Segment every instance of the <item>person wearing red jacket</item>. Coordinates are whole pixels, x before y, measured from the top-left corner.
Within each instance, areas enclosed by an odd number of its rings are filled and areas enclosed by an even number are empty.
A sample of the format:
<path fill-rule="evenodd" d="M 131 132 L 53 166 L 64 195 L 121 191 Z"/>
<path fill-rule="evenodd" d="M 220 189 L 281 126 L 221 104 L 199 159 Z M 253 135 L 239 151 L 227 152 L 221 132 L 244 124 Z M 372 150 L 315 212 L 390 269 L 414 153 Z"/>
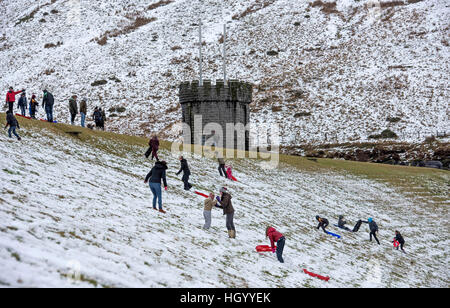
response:
<path fill-rule="evenodd" d="M 284 260 L 282 256 L 285 244 L 285 239 L 284 235 L 279 232 L 274 228 L 270 226 L 266 228 L 266 236 L 270 239 L 272 251 L 274 253 L 276 252 L 278 260 L 282 263 L 284 263 Z M 275 249 L 275 242 L 277 243 L 277 247 Z"/>
<path fill-rule="evenodd" d="M 16 95 L 21 93 L 25 91 L 24 90 L 15 92 L 14 91 L 13 87 L 10 87 L 9 90 L 6 95 L 6 102 L 8 105 L 8 110 L 12 112 L 10 113 L 13 113 L 13 110 L 15 101 L 15 97 Z"/>

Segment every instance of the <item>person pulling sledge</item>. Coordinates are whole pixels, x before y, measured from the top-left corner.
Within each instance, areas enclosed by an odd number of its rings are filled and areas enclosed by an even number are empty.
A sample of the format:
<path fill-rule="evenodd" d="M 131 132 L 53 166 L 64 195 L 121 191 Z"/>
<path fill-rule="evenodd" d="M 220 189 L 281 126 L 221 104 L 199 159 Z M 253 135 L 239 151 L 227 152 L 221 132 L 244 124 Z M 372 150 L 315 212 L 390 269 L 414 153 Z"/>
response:
<path fill-rule="evenodd" d="M 363 221 L 363 223 L 369 224 L 370 234 L 370 240 L 372 243 L 372 237 L 374 237 L 378 244 L 379 245 L 381 245 L 378 239 L 376 234 L 378 233 L 379 229 L 377 223 L 372 219 L 374 218 L 369 218 L 368 221 Z"/>
<path fill-rule="evenodd" d="M 316 216 L 316 219 L 319 223 L 318 228 L 317 226 L 318 231 L 321 227 L 322 229 L 325 233 L 327 233 L 326 227 L 329 225 L 329 221 L 327 219 L 323 218 L 319 217 L 321 216 Z"/>
<path fill-rule="evenodd" d="M 277 257 L 280 263 L 284 263 L 284 260 L 282 256 L 285 244 L 285 239 L 284 235 L 279 232 L 274 228 L 270 226 L 269 225 L 266 229 L 266 235 L 270 240 L 271 244 L 272 252 L 277 254 Z M 275 249 L 275 242 L 277 243 L 277 247 Z"/>
<path fill-rule="evenodd" d="M 405 241 L 403 237 L 399 231 L 395 231 L 395 237 L 393 243 L 398 242 L 399 245 L 396 248 L 398 251 L 400 247 L 402 251 L 404 253 L 406 253 L 404 249 Z"/>

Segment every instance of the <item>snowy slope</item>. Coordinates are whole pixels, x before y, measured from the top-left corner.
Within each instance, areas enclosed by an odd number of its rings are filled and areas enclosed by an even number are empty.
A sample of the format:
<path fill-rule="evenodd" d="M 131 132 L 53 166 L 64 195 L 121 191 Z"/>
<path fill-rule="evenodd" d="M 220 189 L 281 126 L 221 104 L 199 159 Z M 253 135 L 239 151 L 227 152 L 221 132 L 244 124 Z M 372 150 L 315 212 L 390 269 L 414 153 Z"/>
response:
<path fill-rule="evenodd" d="M 448 194 L 444 203 L 435 203 L 433 198 L 406 193 L 385 184 L 337 171 L 301 171 L 285 164 L 274 170 L 263 169 L 258 161 L 245 159 L 233 163 L 239 183 L 226 182 L 218 176 L 215 161 L 199 157 L 189 157 L 194 187 L 202 192 L 217 191 L 224 184 L 231 190 L 236 213 L 237 240 L 228 240 L 222 211 L 214 210 L 212 231 L 203 232 L 202 198 L 182 190 L 182 183 L 175 175 L 180 163 L 166 149 L 160 154 L 169 161 L 169 191 L 163 193 L 166 216 L 151 210 L 151 193 L 143 180 L 152 164 L 141 157 L 146 146 L 133 146 L 118 139 L 94 136 L 87 143 L 46 128 L 27 127 L 20 132 L 24 138 L 21 144 L 0 134 L 0 286 L 57 287 L 271 287 L 449 287 L 449 238 L 442 233 L 448 221 Z M 366 224 L 357 234 L 343 233 L 332 227 L 330 231 L 340 233 L 344 238 L 339 240 L 316 230 L 314 217 L 319 214 L 329 218 L 332 224 L 339 214 L 345 214 L 349 222 L 374 216 L 380 226 L 381 247 L 369 242 Z M 273 225 L 286 235 L 285 264 L 279 264 L 273 254 L 260 255 L 254 251 L 256 245 L 267 244 L 263 231 L 268 224 Z M 408 256 L 395 251 L 390 243 L 395 229 L 400 229 L 407 240 Z M 303 268 L 332 277 L 328 284 L 302 273 Z"/>
<path fill-rule="evenodd" d="M 448 131 L 449 121 L 449 8 L 446 0 L 365 1 L 337 0 L 335 6 L 317 1 L 265 0 L 125 1 L 58 1 L 3 0 L 1 13 L 10 17 L 0 20 L 0 64 L 8 73 L 0 75 L 0 88 L 6 90 L 10 85 L 40 94 L 43 87 L 54 93 L 58 102 L 57 119 L 68 123 L 68 98 L 75 93 L 90 100 L 90 107 L 101 105 L 107 108 L 125 106 L 125 113 L 111 112 L 110 129 L 140 135 L 157 132 L 171 139 L 178 137 L 180 131 L 172 126 L 181 120 L 176 87 L 180 82 L 197 78 L 197 31 L 198 17 L 204 21 L 205 77 L 212 79 L 222 78 L 220 43 L 222 24 L 227 21 L 229 29 L 229 78 L 241 79 L 255 84 L 252 121 L 257 124 L 283 123 L 283 143 L 287 145 L 330 142 L 365 141 L 368 136 L 389 128 L 398 134 L 401 140 L 416 141 L 427 135 Z M 140 27 L 132 27 L 137 18 L 147 18 L 150 22 Z M 90 86 L 97 80 L 107 80 L 106 86 Z M 401 122 L 391 123 L 386 119 L 399 117 Z M 96 42 L 106 35 L 106 45 Z M 278 56 L 268 56 L 269 50 L 278 52 Z M 54 48 L 43 48 L 47 44 L 55 44 Z"/>

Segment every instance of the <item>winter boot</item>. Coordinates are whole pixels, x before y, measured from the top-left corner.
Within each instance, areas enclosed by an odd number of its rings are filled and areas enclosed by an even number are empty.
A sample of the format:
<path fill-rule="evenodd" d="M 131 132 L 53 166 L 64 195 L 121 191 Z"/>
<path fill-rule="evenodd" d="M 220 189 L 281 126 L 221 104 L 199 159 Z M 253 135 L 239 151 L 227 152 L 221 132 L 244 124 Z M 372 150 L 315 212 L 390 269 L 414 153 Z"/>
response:
<path fill-rule="evenodd" d="M 236 231 L 232 230 L 230 232 L 230 238 L 235 239 L 236 237 Z"/>

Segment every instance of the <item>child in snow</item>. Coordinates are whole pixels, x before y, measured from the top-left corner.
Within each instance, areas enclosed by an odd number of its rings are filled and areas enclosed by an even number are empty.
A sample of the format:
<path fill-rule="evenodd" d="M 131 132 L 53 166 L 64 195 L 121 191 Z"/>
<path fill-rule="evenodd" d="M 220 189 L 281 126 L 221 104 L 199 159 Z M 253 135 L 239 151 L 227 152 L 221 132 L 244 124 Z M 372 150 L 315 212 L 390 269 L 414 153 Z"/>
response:
<path fill-rule="evenodd" d="M 399 246 L 400 246 L 401 250 L 405 253 L 404 248 L 405 241 L 403 237 L 399 231 L 395 231 L 395 237 L 393 243 L 398 242 L 399 244 L 400 245 L 396 247 L 397 250 L 399 250 Z"/>
<path fill-rule="evenodd" d="M 377 225 L 375 221 L 371 218 L 369 218 L 368 221 L 364 221 L 363 223 L 365 223 L 369 224 L 370 234 L 370 240 L 372 243 L 372 237 L 374 237 L 378 244 L 379 245 L 381 245 L 376 235 L 376 234 L 379 230 Z"/>
<path fill-rule="evenodd" d="M 13 114 L 12 111 L 8 110 L 6 114 L 7 115 L 6 117 L 7 123 L 4 129 L 6 129 L 9 125 L 10 127 L 8 133 L 9 134 L 9 138 L 12 138 L 12 132 L 20 142 L 21 138 L 16 132 L 16 128 L 20 129 L 19 123 Z"/>
<path fill-rule="evenodd" d="M 203 228 L 203 229 L 208 230 L 211 226 L 211 216 L 212 208 L 216 206 L 217 205 L 217 201 L 213 193 L 210 193 L 208 198 L 205 200 L 204 205 L 204 212 L 205 224 Z"/>
<path fill-rule="evenodd" d="M 227 178 L 231 180 L 233 179 L 232 171 L 232 167 L 230 166 L 226 166 Z"/>
<path fill-rule="evenodd" d="M 271 244 L 272 252 L 277 254 L 277 256 L 278 260 L 282 263 L 284 263 L 284 260 L 282 256 L 285 244 L 285 239 L 284 235 L 279 232 L 274 228 L 270 226 L 269 225 L 266 229 L 266 237 L 270 238 Z M 277 244 L 277 248 L 275 248 L 275 241 Z"/>
<path fill-rule="evenodd" d="M 318 231 L 321 227 L 322 229 L 325 233 L 327 233 L 326 228 L 329 224 L 329 221 L 327 219 L 323 218 L 319 217 L 321 216 L 316 216 L 316 219 L 319 223 L 318 228 L 317 226 Z"/>
<path fill-rule="evenodd" d="M 36 95 L 33 94 L 31 99 L 30 102 L 30 116 L 32 119 L 36 119 L 36 112 L 38 105 L 38 103 L 36 99 Z"/>

